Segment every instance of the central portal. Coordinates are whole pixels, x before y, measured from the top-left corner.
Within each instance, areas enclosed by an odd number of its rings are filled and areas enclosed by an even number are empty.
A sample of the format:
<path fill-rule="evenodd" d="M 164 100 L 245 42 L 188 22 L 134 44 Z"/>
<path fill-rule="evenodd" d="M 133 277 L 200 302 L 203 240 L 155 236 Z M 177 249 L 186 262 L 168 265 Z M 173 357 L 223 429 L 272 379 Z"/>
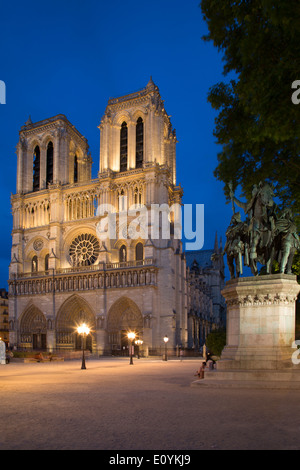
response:
<path fill-rule="evenodd" d="M 107 325 L 109 346 L 113 354 L 122 355 L 127 355 L 129 350 L 128 333 L 133 331 L 136 335 L 136 339 L 141 339 L 143 335 L 143 317 L 137 305 L 130 299 L 126 297 L 122 297 L 113 304 L 109 311 Z"/>
<path fill-rule="evenodd" d="M 93 349 L 93 337 L 95 330 L 95 316 L 87 302 L 78 296 L 74 295 L 67 299 L 58 311 L 56 322 L 56 347 L 60 349 L 65 349 L 78 350 L 82 349 L 82 337 L 77 332 L 77 327 L 83 323 L 87 324 L 91 331 L 91 333 L 86 337 L 84 342 L 85 346 L 85 349 L 92 351 Z"/>

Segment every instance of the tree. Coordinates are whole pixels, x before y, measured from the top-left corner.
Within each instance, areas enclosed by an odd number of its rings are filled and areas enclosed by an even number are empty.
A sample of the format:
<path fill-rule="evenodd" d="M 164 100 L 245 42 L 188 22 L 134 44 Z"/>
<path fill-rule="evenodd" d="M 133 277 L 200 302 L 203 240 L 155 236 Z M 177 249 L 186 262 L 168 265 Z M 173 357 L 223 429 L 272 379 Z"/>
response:
<path fill-rule="evenodd" d="M 208 335 L 206 339 L 206 345 L 211 353 L 217 356 L 220 356 L 226 344 L 226 330 L 224 329 L 216 329 L 218 330 L 214 330 L 210 333 Z"/>
<path fill-rule="evenodd" d="M 213 43 L 223 55 L 224 65 L 224 74 L 230 80 L 216 84 L 209 90 L 208 99 L 214 109 L 218 111 L 214 133 L 222 149 L 218 156 L 218 165 L 214 173 L 217 179 L 225 183 L 224 192 L 229 197 L 228 183 L 232 180 L 234 189 L 240 185 L 245 196 L 250 197 L 252 186 L 262 180 L 273 182 L 276 195 L 280 198 L 282 205 L 292 207 L 300 228 L 300 105 L 292 103 L 292 96 L 295 91 L 291 85 L 300 78 L 300 5 L 298 0 L 202 0 L 200 6 L 209 31 L 204 39 Z"/>

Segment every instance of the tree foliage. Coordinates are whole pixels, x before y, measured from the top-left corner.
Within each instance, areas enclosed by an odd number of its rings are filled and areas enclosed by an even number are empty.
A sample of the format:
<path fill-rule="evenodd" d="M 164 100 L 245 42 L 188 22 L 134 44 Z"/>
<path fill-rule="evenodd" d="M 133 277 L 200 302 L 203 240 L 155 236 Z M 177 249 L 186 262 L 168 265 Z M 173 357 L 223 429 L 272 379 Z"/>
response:
<path fill-rule="evenodd" d="M 300 281 L 300 252 L 297 252 L 295 255 L 293 262 L 292 268 L 292 272 L 298 276 L 298 280 Z"/>
<path fill-rule="evenodd" d="M 300 105 L 294 105 L 291 98 L 293 93 L 292 84 L 295 80 L 300 80 L 300 4 L 298 0 L 202 0 L 200 6 L 209 31 L 204 39 L 213 43 L 223 55 L 224 65 L 224 75 L 228 77 L 227 81 L 213 85 L 209 91 L 208 99 L 214 109 L 218 111 L 214 133 L 222 149 L 218 156 L 218 164 L 214 175 L 225 184 L 224 190 L 227 198 L 229 194 L 227 184 L 233 180 L 234 189 L 240 185 L 245 196 L 250 196 L 252 186 L 262 180 L 268 180 L 274 184 L 275 191 L 284 205 L 289 205 L 297 216 L 299 224 L 300 200 Z"/>
<path fill-rule="evenodd" d="M 217 356 L 220 356 L 226 344 L 226 330 L 224 329 L 219 329 L 211 331 L 208 335 L 206 339 L 206 345 L 211 353 Z"/>
<path fill-rule="evenodd" d="M 296 252 L 294 256 L 292 267 L 292 274 L 298 275 L 297 276 L 298 281 L 300 284 L 300 252 Z M 275 261 L 273 263 L 272 269 L 272 273 L 274 273 L 275 274 L 280 272 L 279 262 Z M 260 274 L 266 274 L 266 266 L 263 266 L 260 271 Z"/>

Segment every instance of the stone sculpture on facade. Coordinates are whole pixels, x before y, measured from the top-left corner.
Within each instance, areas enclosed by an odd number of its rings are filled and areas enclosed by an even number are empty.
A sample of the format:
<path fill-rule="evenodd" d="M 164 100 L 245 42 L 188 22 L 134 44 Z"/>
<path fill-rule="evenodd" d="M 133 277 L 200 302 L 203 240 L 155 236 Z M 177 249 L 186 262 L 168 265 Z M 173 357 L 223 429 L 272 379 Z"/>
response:
<path fill-rule="evenodd" d="M 258 275 L 258 263 L 266 267 L 266 274 L 270 274 L 272 269 L 273 262 L 277 261 L 280 268 L 280 273 L 291 274 L 292 261 L 295 253 L 300 247 L 300 241 L 296 226 L 293 220 L 290 209 L 284 209 L 281 213 L 274 201 L 274 194 L 272 186 L 266 182 L 261 182 L 257 185 L 254 185 L 251 199 L 246 202 L 239 201 L 235 196 L 231 186 L 229 186 L 233 209 L 234 213 L 226 233 L 227 238 L 223 254 L 227 253 L 227 261 L 229 268 L 231 279 L 239 277 L 243 272 L 243 266 L 249 266 L 254 276 Z M 246 219 L 243 223 L 239 212 L 235 212 L 235 208 L 234 203 L 243 209 L 246 215 Z"/>

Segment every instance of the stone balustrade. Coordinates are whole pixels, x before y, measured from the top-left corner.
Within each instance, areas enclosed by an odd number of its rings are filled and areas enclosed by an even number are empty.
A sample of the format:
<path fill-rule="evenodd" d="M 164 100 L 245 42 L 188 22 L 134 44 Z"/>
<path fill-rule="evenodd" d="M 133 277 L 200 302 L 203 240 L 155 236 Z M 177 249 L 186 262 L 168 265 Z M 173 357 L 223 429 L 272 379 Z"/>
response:
<path fill-rule="evenodd" d="M 28 295 L 43 294 L 55 292 L 66 292 L 110 288 L 120 288 L 144 286 L 150 285 L 157 286 L 157 268 L 151 258 L 146 260 L 118 263 L 103 264 L 74 268 L 67 268 L 55 270 L 52 272 L 25 273 L 17 275 L 15 279 L 9 279 L 9 295 Z"/>

